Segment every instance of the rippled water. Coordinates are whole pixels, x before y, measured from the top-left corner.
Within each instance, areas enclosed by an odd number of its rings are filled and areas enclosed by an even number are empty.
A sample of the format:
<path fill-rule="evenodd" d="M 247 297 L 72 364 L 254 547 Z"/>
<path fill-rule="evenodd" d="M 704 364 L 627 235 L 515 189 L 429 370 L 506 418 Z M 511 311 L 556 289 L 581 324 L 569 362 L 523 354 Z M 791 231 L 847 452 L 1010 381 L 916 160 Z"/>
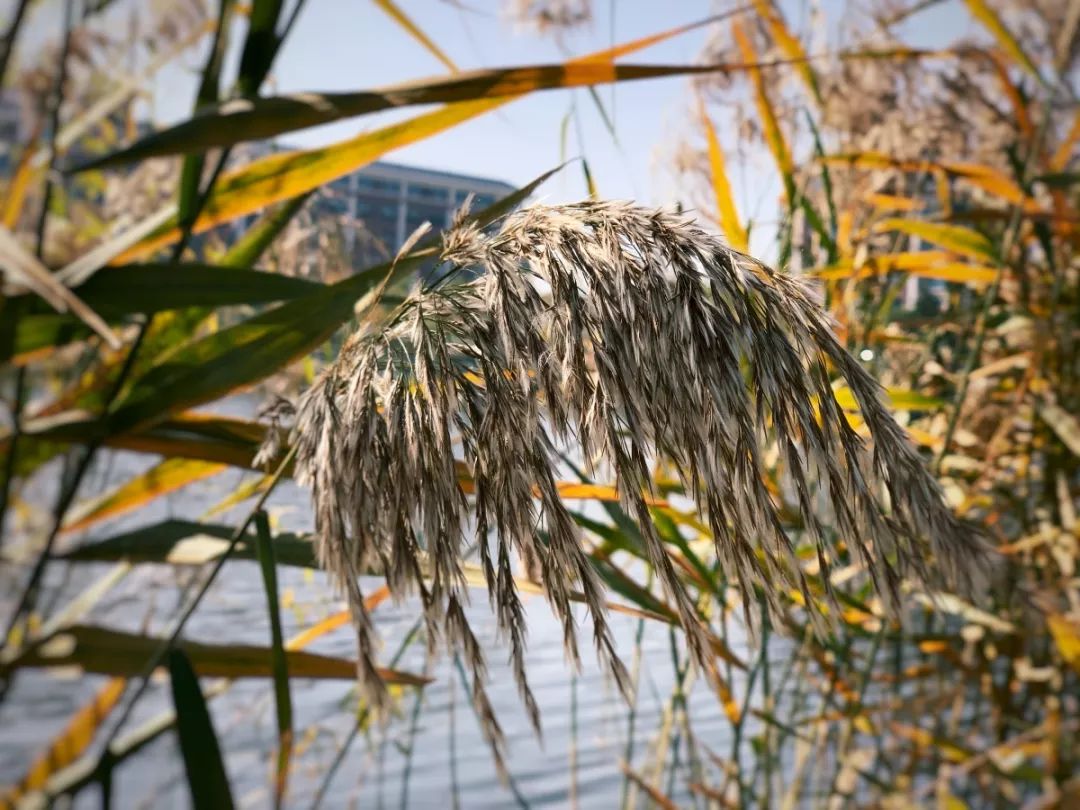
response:
<path fill-rule="evenodd" d="M 385 730 L 371 729 L 355 738 L 326 791 L 323 807 L 506 807 L 525 802 L 531 807 L 566 807 L 574 796 L 581 807 L 616 807 L 625 786 L 620 764 L 626 753 L 629 709 L 593 660 L 588 647 L 589 628 L 582 626 L 584 671 L 575 679 L 564 659 L 560 628 L 540 597 L 528 597 L 530 680 L 542 713 L 544 736 L 538 741 L 526 719 L 482 592 L 476 591 L 469 612 L 486 648 L 491 672 L 489 692 L 509 743 L 509 764 L 514 789 L 500 783 L 453 662 L 442 660 L 430 665 L 434 682 L 420 692 L 407 692 L 401 702 L 402 715 Z M 104 680 L 67 673 L 22 672 L 0 711 L 0 783 L 18 780 L 29 763 Z M 249 808 L 269 805 L 270 752 L 276 735 L 270 682 L 244 679 L 210 704 L 238 804 Z M 292 680 L 297 749 L 288 806 L 308 807 L 325 780 L 328 767 L 354 727 L 355 696 L 351 682 Z M 215 643 L 269 643 L 269 629 L 262 583 L 256 563 L 229 562 L 187 627 L 186 638 Z M 91 613 L 93 623 L 133 631 L 163 632 L 192 571 L 144 564 L 125 577 Z M 632 762 L 642 774 L 652 777 L 659 729 L 674 686 L 671 633 L 666 625 L 646 622 L 641 640 L 642 660 Z M 118 768 L 114 785 L 114 806 L 168 808 L 189 806 L 174 735 L 168 733 Z M 241 471 L 231 470 L 65 542 L 68 547 L 171 517 L 197 518 L 241 481 Z M 321 573 L 281 567 L 278 580 L 288 606 L 284 614 L 286 637 L 341 609 Z M 730 729 L 714 697 L 699 683 L 688 695 L 689 714 L 697 742 L 724 756 L 730 755 Z M 103 563 L 54 566 L 43 603 L 61 605 L 111 568 Z M 382 663 L 387 663 L 419 615 L 415 603 L 386 603 L 377 608 L 375 618 L 385 641 Z M 269 510 L 279 529 L 303 531 L 311 527 L 306 494 L 287 482 L 271 498 Z M 103 491 L 155 463 L 151 457 L 119 453 L 102 455 L 88 486 Z M 680 757 L 672 787 L 675 801 L 688 802 L 691 773 L 684 742 L 666 753 L 668 764 Z M 630 667 L 640 621 L 618 613 L 611 618 L 621 654 Z M 346 627 L 317 640 L 310 651 L 352 657 L 354 639 Z M 129 727 L 169 706 L 167 685 L 158 680 L 139 706 Z M 398 667 L 419 673 L 426 670 L 422 645 L 412 645 Z M 48 504 L 50 469 L 35 484 L 35 497 Z M 5 593 L 14 593 L 18 572 L 8 569 L 1 583 Z M 94 790 L 86 790 L 75 806 L 94 807 L 100 802 Z M 246 506 L 214 518 L 219 522 L 236 523 Z M 666 772 L 658 786 L 670 789 Z"/>

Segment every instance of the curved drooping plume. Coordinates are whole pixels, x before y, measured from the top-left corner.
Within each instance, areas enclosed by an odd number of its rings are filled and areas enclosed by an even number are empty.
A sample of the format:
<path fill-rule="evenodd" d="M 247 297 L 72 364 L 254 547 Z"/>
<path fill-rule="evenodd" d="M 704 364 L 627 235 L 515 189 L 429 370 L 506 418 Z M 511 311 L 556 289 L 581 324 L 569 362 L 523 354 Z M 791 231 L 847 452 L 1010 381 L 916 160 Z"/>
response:
<path fill-rule="evenodd" d="M 622 506 L 638 524 L 651 565 L 680 617 L 690 649 L 700 662 L 710 658 L 710 643 L 650 515 L 651 465 L 663 460 L 679 471 L 715 540 L 718 558 L 749 604 L 757 589 L 777 609 L 782 591 L 800 588 L 812 613 L 814 602 L 767 483 L 760 447 L 774 445 L 806 533 L 817 549 L 819 580 L 831 600 L 829 569 L 837 541 L 843 541 L 888 603 L 894 603 L 902 578 L 967 588 L 986 560 L 979 538 L 949 512 L 931 475 L 880 400 L 879 386 L 832 336 L 827 318 L 801 283 L 734 251 L 684 217 L 609 201 L 531 207 L 508 217 L 494 235 L 461 223 L 443 236 L 441 279 L 418 287 L 380 326 L 353 334 L 334 363 L 300 399 L 295 428 L 298 473 L 314 492 L 319 558 L 349 597 L 360 637 L 361 679 L 374 700 L 383 695 L 373 660 L 375 637 L 356 578 L 371 566 L 383 571 L 394 593 L 419 593 L 432 639 L 442 638 L 473 664 L 475 703 L 496 741 L 499 732 L 483 689 L 484 659 L 464 613 L 464 550 L 475 542 L 498 624 L 507 637 L 522 697 L 535 722 L 539 722 L 524 667 L 524 616 L 512 573 L 513 554 L 535 564 L 550 604 L 563 623 L 567 650 L 578 656 L 571 600 L 579 591 L 591 612 L 594 645 L 622 687 L 627 681 L 607 624 L 601 586 L 556 486 L 561 452 L 571 447 L 587 468 L 616 478 Z M 868 446 L 850 426 L 830 383 L 835 374 L 846 380 L 872 438 Z M 471 503 L 458 480 L 463 467 L 474 482 Z"/>

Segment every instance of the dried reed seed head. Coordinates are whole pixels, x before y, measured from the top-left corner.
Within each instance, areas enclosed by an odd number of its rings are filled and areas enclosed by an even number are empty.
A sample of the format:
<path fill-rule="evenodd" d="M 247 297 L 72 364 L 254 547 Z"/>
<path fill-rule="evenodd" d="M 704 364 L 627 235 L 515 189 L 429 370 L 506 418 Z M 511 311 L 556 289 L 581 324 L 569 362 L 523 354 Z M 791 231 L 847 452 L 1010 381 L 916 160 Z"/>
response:
<path fill-rule="evenodd" d="M 498 625 L 510 644 L 513 669 L 534 724 L 540 722 L 524 669 L 525 624 L 510 561 L 515 553 L 538 569 L 549 602 L 563 624 L 567 652 L 576 662 L 579 648 L 571 602 L 582 598 L 591 614 L 595 647 L 622 687 L 628 684 L 606 620 L 603 591 L 574 517 L 559 497 L 556 481 L 565 453 L 576 453 L 589 471 L 616 479 L 623 508 L 637 523 L 646 555 L 677 612 L 696 659 L 710 660 L 710 635 L 656 530 L 649 507 L 654 463 L 671 464 L 707 522 L 726 574 L 741 587 L 747 617 L 756 592 L 779 614 L 791 589 L 801 590 L 810 616 L 822 626 L 820 603 L 794 554 L 761 452 L 767 444 L 777 451 L 780 489 L 796 502 L 803 532 L 815 548 L 820 572 L 814 586 L 833 602 L 829 573 L 841 540 L 887 602 L 895 606 L 902 578 L 972 589 L 988 563 L 981 540 L 945 508 L 937 484 L 881 401 L 878 385 L 834 339 L 825 315 L 803 284 L 733 250 L 685 217 L 619 202 L 585 202 L 573 205 L 529 207 L 509 217 L 494 235 L 462 223 L 443 238 L 442 258 L 451 268 L 438 283 L 420 285 L 376 332 L 353 335 L 334 364 L 301 399 L 295 429 L 298 472 L 314 493 L 319 559 L 349 596 L 360 636 L 361 676 L 373 697 L 383 695 L 372 659 L 374 640 L 356 577 L 371 566 L 382 570 L 395 594 L 418 593 L 431 635 L 464 652 L 473 670 L 474 700 L 486 717 L 484 657 L 465 617 L 465 547 L 475 542 Z M 867 448 L 837 402 L 830 382 L 834 372 L 847 380 L 873 441 Z M 475 496 L 470 505 L 458 481 L 462 466 L 473 477 Z"/>

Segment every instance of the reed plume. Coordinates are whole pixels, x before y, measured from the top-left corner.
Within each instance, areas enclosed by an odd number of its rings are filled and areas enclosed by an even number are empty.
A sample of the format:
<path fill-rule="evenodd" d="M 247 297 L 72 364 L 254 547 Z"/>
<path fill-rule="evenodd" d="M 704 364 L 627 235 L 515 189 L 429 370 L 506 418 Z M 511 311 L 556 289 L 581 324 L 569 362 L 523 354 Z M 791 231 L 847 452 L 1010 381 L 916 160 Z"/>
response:
<path fill-rule="evenodd" d="M 376 638 L 357 578 L 372 567 L 383 571 L 394 594 L 419 594 L 432 644 L 441 639 L 472 664 L 474 702 L 496 747 L 501 737 L 484 689 L 485 658 L 465 616 L 464 549 L 475 542 L 499 628 L 505 634 L 521 695 L 536 727 L 540 720 L 524 669 L 525 621 L 512 569 L 513 555 L 536 564 L 548 600 L 563 626 L 566 649 L 576 662 L 579 645 L 571 605 L 574 590 L 585 596 L 596 650 L 622 689 L 629 688 L 605 613 L 602 587 L 556 485 L 561 454 L 573 447 L 588 471 L 616 478 L 622 508 L 637 522 L 654 572 L 678 612 L 693 657 L 706 663 L 712 654 L 703 624 L 653 524 L 649 506 L 655 462 L 672 465 L 709 526 L 726 575 L 740 586 L 747 614 L 757 592 L 779 613 L 784 592 L 800 589 L 810 614 L 832 599 L 829 571 L 842 540 L 887 603 L 895 606 L 903 578 L 970 591 L 987 562 L 980 538 L 945 507 L 938 486 L 881 400 L 879 386 L 834 338 L 826 317 L 804 284 L 728 247 L 685 217 L 616 201 L 529 207 L 508 217 L 494 234 L 461 221 L 443 236 L 439 280 L 420 284 L 380 325 L 357 331 L 298 404 L 294 430 L 299 476 L 314 492 L 318 558 L 348 596 L 359 636 L 361 682 L 376 704 L 386 697 L 374 664 Z M 775 446 L 807 534 L 817 549 L 819 579 L 826 593 L 813 596 L 769 488 L 761 448 Z M 837 373 L 850 387 L 872 439 L 867 444 L 848 422 L 830 383 Z M 463 468 L 475 484 L 471 501 L 458 481 Z"/>

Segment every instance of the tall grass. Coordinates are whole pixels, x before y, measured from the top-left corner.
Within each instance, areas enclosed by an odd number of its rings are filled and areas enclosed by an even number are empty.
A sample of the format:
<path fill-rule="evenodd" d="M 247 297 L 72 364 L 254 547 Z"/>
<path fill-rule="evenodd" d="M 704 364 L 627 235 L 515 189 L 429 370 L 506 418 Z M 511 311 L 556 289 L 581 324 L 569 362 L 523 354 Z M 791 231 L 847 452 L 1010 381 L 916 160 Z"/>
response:
<path fill-rule="evenodd" d="M 115 769 L 176 726 L 192 796 L 232 802 L 206 702 L 244 675 L 265 678 L 276 709 L 267 791 L 287 807 L 303 736 L 289 693 L 295 678 L 361 678 L 356 722 L 313 797 L 318 806 L 356 741 L 411 706 L 405 721 L 410 758 L 425 708 L 427 676 L 398 668 L 415 643 L 449 655 L 499 762 L 503 735 L 489 695 L 485 652 L 463 609 L 469 589 L 486 587 L 527 715 L 541 727 L 526 668 L 523 593 L 544 594 L 558 615 L 572 660 L 578 656 L 574 604 L 586 604 L 596 647 L 628 703 L 622 805 L 782 806 L 909 805 L 1067 807 L 1078 795 L 1080 597 L 1075 576 L 1080 440 L 1077 352 L 1077 4 L 963 4 L 977 36 L 928 52 L 904 37 L 931 10 L 874 4 L 842 31 L 846 48 L 820 53 L 770 0 L 554 65 L 467 72 L 318 99 L 258 95 L 302 6 L 258 0 L 246 9 L 224 1 L 214 16 L 176 2 L 144 32 L 146 75 L 117 80 L 118 45 L 93 39 L 94 14 L 66 1 L 53 48 L 39 63 L 8 59 L 27 4 L 18 4 L 1 56 L 9 83 L 39 103 L 29 142 L 17 146 L 4 183 L 0 359 L 11 416 L 0 465 L 0 517 L 15 595 L 7 601 L 0 699 L 31 669 L 66 666 L 111 676 L 1 800 L 57 799 L 98 785 L 108 797 Z M 726 236 L 726 243 L 690 218 L 606 201 L 514 211 L 549 175 L 483 211 L 465 212 L 446 234 L 412 240 L 392 262 L 342 275 L 295 278 L 303 203 L 323 185 L 387 153 L 535 92 L 676 75 L 697 77 L 678 165 L 687 201 Z M 259 559 L 272 637 L 266 648 L 192 642 L 184 631 L 228 559 Z M 236 526 L 188 515 L 111 538 L 70 542 L 70 536 L 231 468 L 261 472 L 219 504 L 249 503 Z M 97 623 L 94 609 L 113 587 L 146 562 L 196 569 L 164 634 L 123 633 Z M 207 34 L 212 40 L 192 117 L 167 131 L 137 137 L 130 100 L 153 72 Z M 642 633 L 634 650 L 618 649 L 607 623 L 613 611 L 670 627 L 671 687 L 655 737 L 645 741 Z M 242 143 L 388 108 L 433 103 L 443 106 L 326 148 L 247 159 Z M 347 607 L 286 640 L 276 571 L 324 565 L 347 596 Z M 249 421 L 192 410 L 257 384 L 294 393 L 296 377 L 308 377 L 296 411 L 282 404 Z M 282 480 L 293 477 L 312 486 L 315 536 L 276 530 L 262 510 Z M 423 614 L 392 660 L 380 661 L 379 604 L 418 592 Z M 703 59 L 664 67 L 615 61 L 700 26 L 710 33 Z M 108 493 L 89 492 L 94 466 L 118 450 L 158 455 L 157 465 Z M 542 30 L 582 26 L 591 17 L 588 3 L 513 3 L 512 16 Z M 778 209 L 751 214 L 733 169 L 755 159 L 774 174 Z M 697 732 L 690 704 L 695 688 L 715 698 L 730 729 L 727 751 Z M 69 604 L 54 605 L 53 576 L 76 576 L 88 559 L 117 564 Z M 154 671 L 170 671 L 175 710 L 132 725 Z M 347 626 L 360 638 L 357 658 L 316 655 L 301 648 Z M 454 68 L 417 14 L 378 2 L 420 45 Z M 56 477 L 51 508 L 36 525 L 22 518 L 46 476 Z M 913 311 L 896 306 L 912 277 L 941 283 Z M 238 73 L 224 77 L 220 55 L 240 30 Z M 749 661 L 733 640 L 741 625 L 758 635 Z M 746 246 L 779 259 L 779 272 L 739 251 Z M 999 560 L 985 588 L 972 587 L 987 572 L 985 543 Z M 386 586 L 362 594 L 358 576 L 382 576 Z M 417 267 L 439 261 L 435 281 L 416 282 Z M 218 226 L 256 214 L 241 236 Z M 510 765 L 501 763 L 514 798 L 525 801 Z M 576 712 L 573 762 L 582 755 Z"/>

